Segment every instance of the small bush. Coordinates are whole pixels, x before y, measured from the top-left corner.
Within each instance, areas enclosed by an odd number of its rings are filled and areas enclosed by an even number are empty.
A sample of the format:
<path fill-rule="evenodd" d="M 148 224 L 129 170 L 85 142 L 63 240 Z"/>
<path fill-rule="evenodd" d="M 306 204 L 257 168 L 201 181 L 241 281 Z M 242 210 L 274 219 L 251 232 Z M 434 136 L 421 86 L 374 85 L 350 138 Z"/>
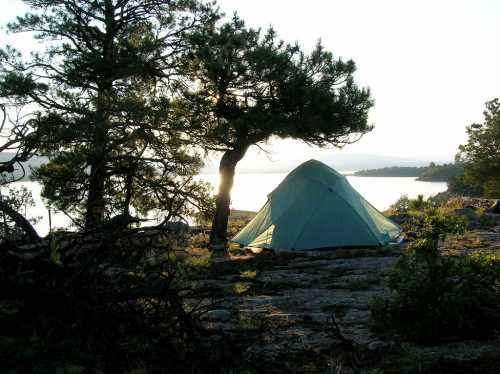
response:
<path fill-rule="evenodd" d="M 410 205 L 410 200 L 407 195 L 402 195 L 390 208 L 393 210 L 398 214 L 403 214 L 408 212 Z"/>
<path fill-rule="evenodd" d="M 407 195 L 403 195 L 389 208 L 397 214 L 405 214 L 411 212 L 421 212 L 427 209 L 430 209 L 434 207 L 433 199 L 427 199 L 427 201 L 421 193 L 414 199 L 410 199 Z"/>
<path fill-rule="evenodd" d="M 371 313 L 375 328 L 381 330 L 395 330 L 407 338 L 417 342 L 437 342 L 463 338 L 479 338 L 491 336 L 496 333 L 495 327 L 500 321 L 500 265 L 498 261 L 500 257 L 479 255 L 456 258 L 441 256 L 438 251 L 438 242 L 448 233 L 458 233 L 463 231 L 463 221 L 456 217 L 448 217 L 433 213 L 425 218 L 424 226 L 418 238 L 410 247 L 407 253 L 396 262 L 389 274 L 389 287 L 394 292 L 391 299 L 376 298 L 371 301 Z"/>
<path fill-rule="evenodd" d="M 422 211 L 423 210 L 428 206 L 428 204 L 424 198 L 425 197 L 421 194 L 419 194 L 416 199 L 411 199 L 409 202 L 409 209 L 412 210 Z"/>

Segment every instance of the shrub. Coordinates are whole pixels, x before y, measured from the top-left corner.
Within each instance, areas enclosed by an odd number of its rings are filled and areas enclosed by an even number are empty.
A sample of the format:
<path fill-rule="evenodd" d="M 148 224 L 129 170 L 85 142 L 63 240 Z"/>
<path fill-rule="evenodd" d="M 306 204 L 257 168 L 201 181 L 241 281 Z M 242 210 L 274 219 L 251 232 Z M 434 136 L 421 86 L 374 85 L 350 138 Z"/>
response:
<path fill-rule="evenodd" d="M 460 338 L 479 338 L 493 335 L 500 319 L 500 265 L 498 261 L 500 257 L 475 255 L 461 258 L 453 258 L 440 255 L 438 249 L 438 241 L 444 239 L 446 233 L 458 233 L 463 231 L 463 222 L 460 218 L 443 216 L 434 212 L 425 217 L 424 226 L 417 239 L 410 247 L 407 253 L 396 262 L 389 274 L 389 286 L 393 293 L 390 299 L 376 298 L 371 301 L 372 320 L 376 329 L 395 330 L 406 338 L 420 343 L 445 341 Z"/>
<path fill-rule="evenodd" d="M 410 200 L 407 195 L 402 195 L 390 208 L 394 210 L 397 214 L 403 214 L 408 212 L 410 204 Z"/>
<path fill-rule="evenodd" d="M 148 373 L 162 368 L 166 371 L 195 373 L 206 372 L 209 350 L 203 345 L 200 337 L 199 312 L 194 306 L 189 307 L 185 300 L 192 294 L 187 290 L 177 286 L 177 268 L 169 255 L 166 230 L 152 227 L 124 231 L 81 233 L 52 236 L 50 242 L 43 241 L 32 243 L 26 248 L 5 242 L 0 250 L 0 361 L 5 372 L 70 372 L 69 367 L 75 366 L 86 372 L 129 372 L 136 368 L 144 368 Z"/>
<path fill-rule="evenodd" d="M 421 194 L 419 194 L 416 199 L 411 199 L 409 203 L 409 209 L 411 210 L 415 210 L 420 211 L 424 210 L 427 206 L 428 205 L 424 198 L 425 197 Z"/>
<path fill-rule="evenodd" d="M 403 214 L 407 213 L 411 211 L 423 211 L 433 207 L 433 203 L 431 199 L 426 200 L 422 194 L 419 194 L 415 199 L 411 199 L 406 195 L 402 195 L 390 208 L 397 214 Z"/>

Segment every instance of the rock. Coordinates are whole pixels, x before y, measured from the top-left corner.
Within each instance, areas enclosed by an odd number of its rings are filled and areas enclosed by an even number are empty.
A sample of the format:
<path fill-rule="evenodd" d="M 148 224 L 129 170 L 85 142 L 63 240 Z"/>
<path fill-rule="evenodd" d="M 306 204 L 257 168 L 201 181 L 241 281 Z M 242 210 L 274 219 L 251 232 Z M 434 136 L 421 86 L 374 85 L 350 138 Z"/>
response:
<path fill-rule="evenodd" d="M 500 212 L 499 214 L 495 213 L 491 213 L 487 212 L 487 213 L 482 214 L 479 220 L 479 222 L 481 226 L 492 226 L 499 225 L 500 223 Z"/>
<path fill-rule="evenodd" d="M 165 222 L 163 225 L 168 231 L 180 233 L 183 232 L 187 232 L 189 229 L 189 225 L 183 222 L 178 221 L 176 222 Z"/>
<path fill-rule="evenodd" d="M 318 251 L 285 257 L 281 254 L 258 254 L 248 253 L 245 257 L 234 256 L 234 252 L 227 258 L 213 260 L 220 271 L 203 273 L 189 283 L 192 289 L 198 291 L 198 295 L 188 302 L 195 307 L 202 300 L 202 306 L 211 310 L 203 316 L 203 327 L 235 337 L 247 337 L 249 345 L 244 349 L 244 361 L 259 362 L 262 368 L 267 364 L 288 362 L 292 365 L 302 364 L 302 357 L 315 357 L 314 362 L 319 362 L 334 349 L 346 347 L 335 333 L 337 327 L 343 337 L 374 356 L 385 352 L 400 342 L 386 341 L 387 335 L 380 336 L 371 329 L 370 301 L 375 297 L 389 298 L 391 292 L 387 285 L 387 273 L 398 257 L 399 251 L 380 256 L 371 256 L 371 250 L 364 249 L 351 251 L 348 256 L 339 256 L 337 251 Z M 466 217 L 472 229 L 467 233 L 468 237 L 452 238 L 455 250 L 465 254 L 475 251 L 486 254 L 500 250 L 500 214 L 482 213 L 484 200 L 466 198 L 461 205 L 455 205 L 452 215 Z M 413 229 L 421 218 L 408 215 L 398 215 L 396 222 L 407 222 Z M 465 347 L 451 359 L 459 360 L 469 348 Z M 314 370 L 308 369 L 299 372 L 328 372 L 325 366 Z M 360 372 L 343 366 L 342 372 L 351 373 Z M 249 291 L 235 293 L 235 286 L 244 290 L 250 285 Z M 255 276 L 243 275 L 247 271 L 255 271 Z M 449 350 L 450 354 L 457 350 L 454 346 Z M 290 357 L 298 357 L 298 361 L 293 361 Z M 259 262 L 259 257 L 265 261 Z"/>
<path fill-rule="evenodd" d="M 367 349 L 370 351 L 377 351 L 377 352 L 381 351 L 389 346 L 391 344 L 377 339 L 371 342 L 367 345 Z"/>
<path fill-rule="evenodd" d="M 204 318 L 210 321 L 217 322 L 226 322 L 230 321 L 232 317 L 232 313 L 230 310 L 222 309 L 215 309 L 207 312 L 204 316 Z"/>
<path fill-rule="evenodd" d="M 480 198 L 462 197 L 458 197 L 449 199 L 445 206 L 449 208 L 458 208 L 473 207 L 477 209 L 486 209 L 492 205 L 495 201 L 491 199 Z"/>
<path fill-rule="evenodd" d="M 452 216 L 460 216 L 466 218 L 469 223 L 474 222 L 478 219 L 478 215 L 475 210 L 476 209 L 470 208 L 458 208 L 460 209 L 455 209 L 448 213 Z"/>
<path fill-rule="evenodd" d="M 500 200 L 498 200 L 492 204 L 487 210 L 487 213 L 498 214 L 500 214 Z"/>

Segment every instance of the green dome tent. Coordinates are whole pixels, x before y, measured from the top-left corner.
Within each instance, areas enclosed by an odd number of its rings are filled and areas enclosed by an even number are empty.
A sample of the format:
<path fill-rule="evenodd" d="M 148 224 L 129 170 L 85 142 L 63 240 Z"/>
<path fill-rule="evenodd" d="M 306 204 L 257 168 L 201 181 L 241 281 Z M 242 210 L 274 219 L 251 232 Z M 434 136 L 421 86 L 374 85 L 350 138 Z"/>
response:
<path fill-rule="evenodd" d="M 301 250 L 340 247 L 377 246 L 387 244 L 400 236 L 401 228 L 383 215 L 367 202 L 349 183 L 345 177 L 333 169 L 316 160 L 310 160 L 295 168 L 268 197 L 268 200 L 255 217 L 231 240 L 244 246 L 275 249 L 276 250 Z"/>

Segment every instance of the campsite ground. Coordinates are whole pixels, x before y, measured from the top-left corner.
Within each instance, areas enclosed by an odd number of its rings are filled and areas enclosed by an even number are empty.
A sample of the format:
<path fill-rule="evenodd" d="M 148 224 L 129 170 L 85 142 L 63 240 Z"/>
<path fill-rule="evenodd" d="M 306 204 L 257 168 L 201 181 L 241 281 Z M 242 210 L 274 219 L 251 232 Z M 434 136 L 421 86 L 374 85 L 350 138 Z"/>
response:
<path fill-rule="evenodd" d="M 190 278 L 191 285 L 198 290 L 198 296 L 192 303 L 204 302 L 208 311 L 202 319 L 208 331 L 221 332 L 239 343 L 232 348 L 243 351 L 241 358 L 242 372 L 312 373 L 377 372 L 391 373 L 416 372 L 497 373 L 500 360 L 500 341 L 466 341 L 430 347 L 407 343 L 392 335 L 372 332 L 369 305 L 372 296 L 389 294 L 385 279 L 389 268 L 405 249 L 404 245 L 397 247 L 386 247 L 375 249 L 338 249 L 334 251 L 320 251 L 289 253 L 265 251 L 257 254 L 241 249 L 232 249 L 229 257 L 210 258 L 209 251 L 197 249 L 189 260 L 196 268 L 196 276 Z M 477 251 L 500 250 L 500 220 L 474 227 L 464 235 L 450 237 L 442 246 L 443 251 L 455 255 Z M 237 214 L 237 226 L 251 217 L 244 214 Z"/>

